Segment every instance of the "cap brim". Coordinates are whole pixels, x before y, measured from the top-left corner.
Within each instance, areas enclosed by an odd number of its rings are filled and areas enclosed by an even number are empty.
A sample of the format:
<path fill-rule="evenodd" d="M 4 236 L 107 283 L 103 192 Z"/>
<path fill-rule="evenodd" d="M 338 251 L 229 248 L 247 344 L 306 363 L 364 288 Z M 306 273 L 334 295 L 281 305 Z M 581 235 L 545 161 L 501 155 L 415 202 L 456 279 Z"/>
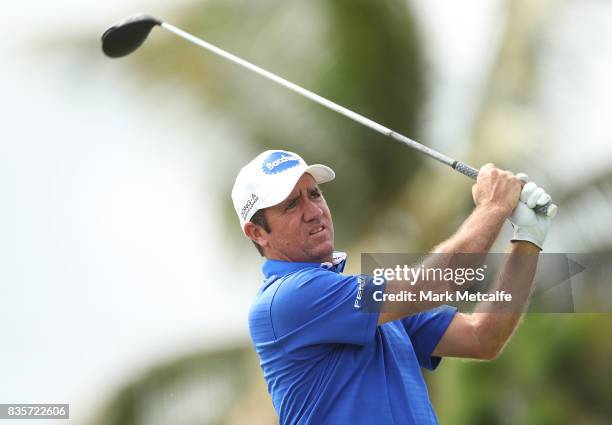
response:
<path fill-rule="evenodd" d="M 308 173 L 312 175 L 318 185 L 324 183 L 331 181 L 335 178 L 335 172 L 330 167 L 320 164 L 314 164 L 304 168 L 301 173 L 296 173 L 292 179 L 286 179 L 284 187 L 271 194 L 258 205 L 258 210 L 270 207 L 278 204 L 284 201 L 291 193 L 298 181 L 304 173 Z"/>
<path fill-rule="evenodd" d="M 317 184 L 325 183 L 331 181 L 335 178 L 335 173 L 330 167 L 320 164 L 315 164 L 307 167 L 304 172 L 311 174 L 314 178 Z"/>

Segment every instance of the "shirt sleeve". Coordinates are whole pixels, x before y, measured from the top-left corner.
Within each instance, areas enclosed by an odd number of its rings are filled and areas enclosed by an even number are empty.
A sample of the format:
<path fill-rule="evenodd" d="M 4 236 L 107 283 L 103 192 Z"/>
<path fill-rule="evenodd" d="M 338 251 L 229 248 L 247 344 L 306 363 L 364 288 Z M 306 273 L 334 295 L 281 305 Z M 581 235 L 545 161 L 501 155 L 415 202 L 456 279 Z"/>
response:
<path fill-rule="evenodd" d="M 442 306 L 431 310 L 423 312 L 401 319 L 403 325 L 410 338 L 419 363 L 421 367 L 433 370 L 439 365 L 441 358 L 432 356 L 432 354 L 451 322 L 454 316 L 457 311 L 457 307 L 446 306 Z"/>
<path fill-rule="evenodd" d="M 270 313 L 276 339 L 281 342 L 287 351 L 293 351 L 306 346 L 329 343 L 364 345 L 373 340 L 378 322 L 379 313 L 371 308 L 365 309 L 362 302 L 368 292 L 373 289 L 372 279 L 354 275 L 347 276 L 323 269 L 305 269 L 287 277 L 279 286 L 271 304 Z"/>

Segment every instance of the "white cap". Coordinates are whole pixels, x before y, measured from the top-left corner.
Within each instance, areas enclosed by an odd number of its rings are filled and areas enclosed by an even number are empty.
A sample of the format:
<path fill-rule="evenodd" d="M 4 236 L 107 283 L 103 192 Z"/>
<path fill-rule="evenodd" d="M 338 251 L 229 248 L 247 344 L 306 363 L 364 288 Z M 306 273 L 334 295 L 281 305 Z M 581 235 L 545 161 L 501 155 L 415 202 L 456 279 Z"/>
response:
<path fill-rule="evenodd" d="M 310 173 L 318 184 L 328 182 L 335 178 L 335 172 L 330 168 L 322 164 L 309 165 L 298 155 L 292 152 L 279 150 L 269 150 L 260 154 L 254 159 L 241 169 L 235 181 L 232 191 L 232 198 L 235 210 L 239 218 L 241 227 L 244 232 L 244 224 L 249 221 L 258 210 L 279 204 L 288 197 L 303 173 Z"/>

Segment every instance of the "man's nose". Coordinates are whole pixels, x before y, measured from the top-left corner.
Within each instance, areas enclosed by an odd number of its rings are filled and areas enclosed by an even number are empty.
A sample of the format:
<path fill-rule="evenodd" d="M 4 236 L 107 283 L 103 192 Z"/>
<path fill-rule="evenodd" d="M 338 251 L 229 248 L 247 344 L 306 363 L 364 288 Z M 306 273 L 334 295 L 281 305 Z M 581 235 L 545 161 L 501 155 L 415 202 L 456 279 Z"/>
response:
<path fill-rule="evenodd" d="M 312 200 L 307 200 L 304 204 L 304 220 L 307 222 L 320 217 L 324 214 L 322 210 L 316 203 L 311 201 Z"/>

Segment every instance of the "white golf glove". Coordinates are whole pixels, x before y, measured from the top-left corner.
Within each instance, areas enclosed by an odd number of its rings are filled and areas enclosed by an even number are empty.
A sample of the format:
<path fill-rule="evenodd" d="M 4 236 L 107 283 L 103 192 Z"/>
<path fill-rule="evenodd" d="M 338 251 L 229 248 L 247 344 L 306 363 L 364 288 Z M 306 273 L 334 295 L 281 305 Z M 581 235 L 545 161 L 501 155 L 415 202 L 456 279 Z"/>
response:
<path fill-rule="evenodd" d="M 551 197 L 541 188 L 531 181 L 530 183 L 527 175 L 520 173 L 515 176 L 526 182 L 521 192 L 519 202 L 509 219 L 514 229 L 513 241 L 529 241 L 542 249 L 552 218 L 542 214 L 536 214 L 533 207 L 544 205 L 550 201 Z"/>

